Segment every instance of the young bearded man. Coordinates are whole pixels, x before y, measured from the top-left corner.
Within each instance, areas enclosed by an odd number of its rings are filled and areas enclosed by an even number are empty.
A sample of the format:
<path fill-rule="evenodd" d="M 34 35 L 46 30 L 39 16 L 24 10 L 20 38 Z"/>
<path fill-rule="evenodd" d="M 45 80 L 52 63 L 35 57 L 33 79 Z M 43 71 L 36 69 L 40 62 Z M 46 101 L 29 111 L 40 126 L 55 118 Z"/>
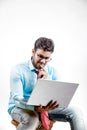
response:
<path fill-rule="evenodd" d="M 13 99 L 18 99 L 26 101 L 28 100 L 33 90 L 38 79 L 39 78 L 43 78 L 53 80 L 59 80 L 57 72 L 54 68 L 47 64 L 51 59 L 51 56 L 54 51 L 54 44 L 53 40 L 45 37 L 39 37 L 35 42 L 34 47 L 32 50 L 32 55 L 29 61 L 24 62 L 17 65 L 12 69 L 10 79 L 10 95 L 9 102 L 8 111 L 12 118 L 18 122 L 19 122 L 18 127 L 17 125 L 17 130 L 36 130 L 39 120 L 41 120 L 40 114 L 39 113 L 43 112 L 47 112 L 50 120 L 61 121 L 70 123 L 71 130 L 85 130 L 84 125 L 84 123 L 82 117 L 81 112 L 75 108 L 69 108 L 71 107 L 65 108 L 61 108 L 57 107 L 59 106 L 58 102 L 52 100 L 44 107 L 40 105 L 41 106 L 31 106 L 20 103 Z M 37 73 L 38 71 L 38 75 Z"/>

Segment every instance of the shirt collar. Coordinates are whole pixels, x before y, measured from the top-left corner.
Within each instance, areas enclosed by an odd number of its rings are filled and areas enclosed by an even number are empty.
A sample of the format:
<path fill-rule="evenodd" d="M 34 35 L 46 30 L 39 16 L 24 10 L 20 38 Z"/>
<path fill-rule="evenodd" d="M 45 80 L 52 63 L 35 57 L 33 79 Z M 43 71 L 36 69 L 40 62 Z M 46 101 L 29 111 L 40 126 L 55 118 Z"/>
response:
<path fill-rule="evenodd" d="M 33 70 L 37 70 L 36 69 L 33 65 L 31 59 L 29 61 L 29 67 L 31 71 Z"/>

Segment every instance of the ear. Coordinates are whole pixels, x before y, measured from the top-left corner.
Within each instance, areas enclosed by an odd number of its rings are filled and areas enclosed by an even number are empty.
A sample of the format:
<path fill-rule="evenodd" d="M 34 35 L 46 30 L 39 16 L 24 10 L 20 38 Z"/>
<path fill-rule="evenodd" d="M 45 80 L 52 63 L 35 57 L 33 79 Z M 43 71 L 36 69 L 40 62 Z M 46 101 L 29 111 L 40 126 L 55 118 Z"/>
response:
<path fill-rule="evenodd" d="M 36 54 L 35 53 L 35 50 L 33 48 L 32 50 L 32 55 Z"/>

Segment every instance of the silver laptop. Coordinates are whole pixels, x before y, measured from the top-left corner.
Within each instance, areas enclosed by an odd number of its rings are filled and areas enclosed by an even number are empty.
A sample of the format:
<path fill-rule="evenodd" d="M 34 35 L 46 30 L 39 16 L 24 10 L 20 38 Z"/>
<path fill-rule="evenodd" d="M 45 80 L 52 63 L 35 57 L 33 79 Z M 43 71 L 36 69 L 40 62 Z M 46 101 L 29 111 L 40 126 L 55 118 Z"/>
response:
<path fill-rule="evenodd" d="M 75 92 L 79 84 L 77 83 L 73 83 L 63 82 L 50 80 L 38 79 L 38 80 L 34 89 L 27 103 L 29 105 L 33 105 L 37 106 L 40 105 L 44 106 L 48 104 L 47 103 L 51 100 L 55 100 L 54 101 L 56 100 L 59 104 L 59 107 L 67 107 L 69 104 L 71 100 L 72 99 Z"/>

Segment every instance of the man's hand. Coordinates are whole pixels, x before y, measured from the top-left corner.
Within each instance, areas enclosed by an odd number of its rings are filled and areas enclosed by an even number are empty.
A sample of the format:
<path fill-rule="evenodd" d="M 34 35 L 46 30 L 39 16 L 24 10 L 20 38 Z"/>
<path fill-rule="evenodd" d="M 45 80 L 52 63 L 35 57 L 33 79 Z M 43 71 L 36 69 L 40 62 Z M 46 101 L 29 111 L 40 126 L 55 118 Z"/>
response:
<path fill-rule="evenodd" d="M 58 105 L 57 101 L 55 101 L 51 100 L 46 106 L 40 106 L 42 105 L 38 106 L 35 106 L 35 111 L 39 112 L 52 110 L 56 108 L 58 108 L 59 104 Z"/>
<path fill-rule="evenodd" d="M 46 79 L 47 77 L 47 71 L 46 73 L 45 69 L 41 68 L 43 69 L 38 70 L 38 79 L 42 79 L 40 78 Z"/>

